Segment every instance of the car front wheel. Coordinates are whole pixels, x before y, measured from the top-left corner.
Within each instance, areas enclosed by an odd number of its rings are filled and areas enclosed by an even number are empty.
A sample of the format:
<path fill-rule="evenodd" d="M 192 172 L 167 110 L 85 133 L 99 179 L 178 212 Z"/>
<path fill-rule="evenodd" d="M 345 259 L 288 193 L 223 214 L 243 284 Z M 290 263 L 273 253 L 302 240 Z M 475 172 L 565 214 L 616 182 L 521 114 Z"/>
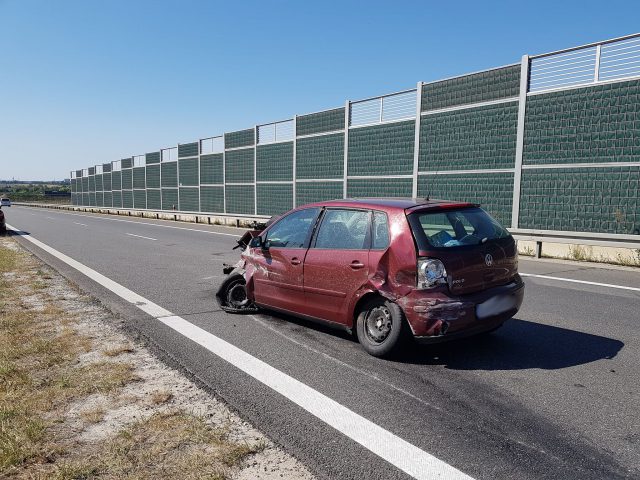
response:
<path fill-rule="evenodd" d="M 401 308 L 395 303 L 379 297 L 371 299 L 361 309 L 356 319 L 356 331 L 359 342 L 368 353 L 377 357 L 389 357 L 398 353 L 408 337 L 408 328 Z"/>

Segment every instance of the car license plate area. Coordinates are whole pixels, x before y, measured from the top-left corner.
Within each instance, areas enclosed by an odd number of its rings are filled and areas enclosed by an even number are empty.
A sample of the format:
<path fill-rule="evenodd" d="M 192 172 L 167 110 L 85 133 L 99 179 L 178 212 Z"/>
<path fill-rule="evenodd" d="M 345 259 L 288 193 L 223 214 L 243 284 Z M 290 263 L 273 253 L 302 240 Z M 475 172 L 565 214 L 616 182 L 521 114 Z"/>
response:
<path fill-rule="evenodd" d="M 476 317 L 479 319 L 483 319 L 499 315 L 508 311 L 516 307 L 516 301 L 514 295 L 496 295 L 481 303 L 476 306 Z"/>

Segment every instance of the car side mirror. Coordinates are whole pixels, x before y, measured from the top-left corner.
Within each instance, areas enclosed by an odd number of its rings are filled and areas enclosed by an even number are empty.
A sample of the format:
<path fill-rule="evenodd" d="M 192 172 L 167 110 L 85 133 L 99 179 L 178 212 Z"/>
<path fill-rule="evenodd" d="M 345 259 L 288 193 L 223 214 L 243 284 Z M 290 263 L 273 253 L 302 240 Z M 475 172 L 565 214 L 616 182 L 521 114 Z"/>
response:
<path fill-rule="evenodd" d="M 268 249 L 266 242 L 263 242 L 263 240 L 261 236 L 257 236 L 253 238 L 252 238 L 249 244 L 249 247 L 253 248 L 257 248 Z"/>

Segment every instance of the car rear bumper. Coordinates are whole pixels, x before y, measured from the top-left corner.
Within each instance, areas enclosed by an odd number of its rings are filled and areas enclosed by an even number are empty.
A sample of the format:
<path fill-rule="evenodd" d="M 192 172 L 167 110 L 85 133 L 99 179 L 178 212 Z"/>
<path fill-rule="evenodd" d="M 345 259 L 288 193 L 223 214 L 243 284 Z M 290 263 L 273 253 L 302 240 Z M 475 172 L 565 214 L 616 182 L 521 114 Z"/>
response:
<path fill-rule="evenodd" d="M 522 303 L 524 294 L 524 284 L 518 274 L 511 283 L 467 295 L 451 296 L 446 288 L 436 292 L 415 291 L 403 299 L 401 304 L 416 339 L 423 343 L 436 343 L 481 333 L 495 329 L 518 312 Z"/>

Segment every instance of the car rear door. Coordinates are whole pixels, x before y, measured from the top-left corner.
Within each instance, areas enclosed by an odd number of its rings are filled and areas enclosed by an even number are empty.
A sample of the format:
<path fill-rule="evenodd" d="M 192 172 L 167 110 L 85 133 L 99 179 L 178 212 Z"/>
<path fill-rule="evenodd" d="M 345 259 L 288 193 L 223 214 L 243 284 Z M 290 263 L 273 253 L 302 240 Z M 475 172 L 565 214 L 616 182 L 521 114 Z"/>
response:
<path fill-rule="evenodd" d="M 305 301 L 303 289 L 303 263 L 313 229 L 321 208 L 310 208 L 293 212 L 279 220 L 264 233 L 263 240 L 264 248 L 254 248 L 252 254 L 252 261 L 257 269 L 254 275 L 254 292 L 255 302 L 261 305 L 289 311 L 299 313 Z"/>
<path fill-rule="evenodd" d="M 332 208 L 327 208 L 324 213 L 317 232 L 305 258 L 304 267 L 304 292 L 306 304 L 305 313 L 310 316 L 344 324 L 350 323 L 347 310 L 352 297 L 366 281 L 369 273 L 370 223 L 371 212 L 367 210 Z"/>

